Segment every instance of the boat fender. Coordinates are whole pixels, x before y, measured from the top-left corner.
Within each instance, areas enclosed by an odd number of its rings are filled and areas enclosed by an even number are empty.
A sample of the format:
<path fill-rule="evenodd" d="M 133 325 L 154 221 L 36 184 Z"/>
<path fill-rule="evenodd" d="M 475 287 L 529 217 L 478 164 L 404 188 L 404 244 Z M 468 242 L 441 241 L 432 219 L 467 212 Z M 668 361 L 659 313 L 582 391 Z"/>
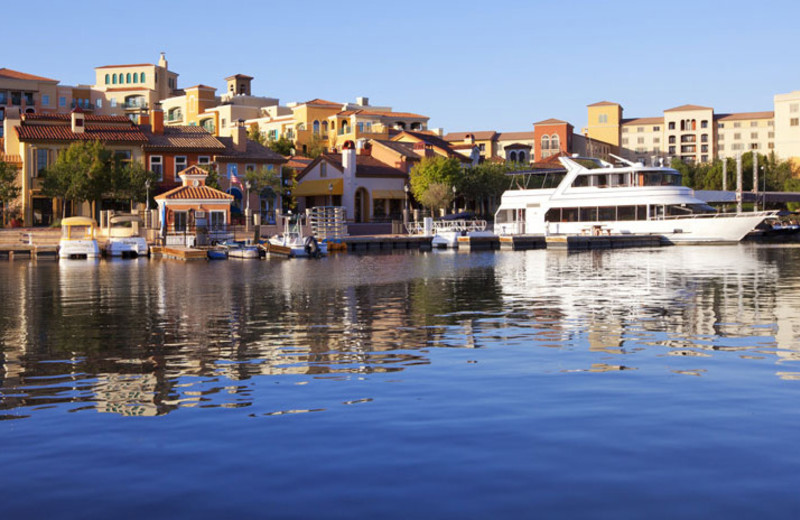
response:
<path fill-rule="evenodd" d="M 320 253 L 319 246 L 315 237 L 309 235 L 304 241 L 304 249 L 308 255 L 314 257 L 318 257 Z"/>

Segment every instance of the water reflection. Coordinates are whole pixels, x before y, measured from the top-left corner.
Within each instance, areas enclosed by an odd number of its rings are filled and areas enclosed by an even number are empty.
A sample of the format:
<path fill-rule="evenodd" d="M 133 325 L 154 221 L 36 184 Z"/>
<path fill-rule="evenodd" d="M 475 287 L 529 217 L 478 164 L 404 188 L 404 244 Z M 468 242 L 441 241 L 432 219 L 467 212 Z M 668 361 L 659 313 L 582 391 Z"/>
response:
<path fill-rule="evenodd" d="M 0 405 L 7 418 L 24 417 L 58 405 L 71 411 L 94 410 L 134 416 L 160 415 L 182 407 L 252 407 L 260 383 L 292 384 L 299 396 L 301 385 L 320 380 L 343 380 L 402 371 L 416 365 L 433 363 L 429 348 L 503 348 L 516 355 L 509 363 L 526 363 L 532 348 L 542 353 L 535 371 L 607 373 L 656 366 L 672 374 L 702 376 L 715 369 L 717 352 L 735 354 L 744 363 L 763 363 L 766 357 L 782 365 L 799 359 L 797 309 L 800 248 L 721 247 L 677 247 L 657 250 L 589 252 L 580 254 L 541 251 L 461 255 L 417 254 L 330 257 L 319 262 L 281 261 L 186 264 L 145 259 L 105 262 L 11 263 L 0 265 L 0 351 Z M 323 411 L 316 400 L 306 407 L 300 398 L 259 415 Z M 373 397 L 360 395 L 337 402 L 341 405 L 369 403 Z M 784 367 L 774 372 L 783 379 L 798 379 L 798 371 Z"/>

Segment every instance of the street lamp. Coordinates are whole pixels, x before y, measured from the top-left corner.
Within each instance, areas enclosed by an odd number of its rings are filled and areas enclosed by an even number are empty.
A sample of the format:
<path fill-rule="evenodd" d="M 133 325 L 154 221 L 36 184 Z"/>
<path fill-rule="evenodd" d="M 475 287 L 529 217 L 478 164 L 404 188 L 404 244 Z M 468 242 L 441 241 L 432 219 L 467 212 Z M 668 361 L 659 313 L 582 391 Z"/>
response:
<path fill-rule="evenodd" d="M 146 187 L 146 211 L 149 216 L 150 205 L 149 202 L 150 202 L 149 197 L 149 191 L 151 183 L 150 179 L 147 179 L 145 183 Z"/>
<path fill-rule="evenodd" d="M 452 186 L 453 198 L 453 212 L 455 215 L 456 211 L 456 186 L 454 185 Z"/>
<path fill-rule="evenodd" d="M 332 206 L 333 206 L 332 197 L 333 188 L 333 184 L 331 183 L 330 182 L 328 186 L 329 196 L 329 205 Z"/>
<path fill-rule="evenodd" d="M 766 209 L 766 181 L 765 170 L 764 165 L 760 166 L 760 170 L 762 181 L 762 211 Z"/>
<path fill-rule="evenodd" d="M 246 180 L 245 184 L 246 192 L 246 211 L 248 214 L 250 210 L 250 206 L 249 191 L 251 188 L 251 182 Z"/>

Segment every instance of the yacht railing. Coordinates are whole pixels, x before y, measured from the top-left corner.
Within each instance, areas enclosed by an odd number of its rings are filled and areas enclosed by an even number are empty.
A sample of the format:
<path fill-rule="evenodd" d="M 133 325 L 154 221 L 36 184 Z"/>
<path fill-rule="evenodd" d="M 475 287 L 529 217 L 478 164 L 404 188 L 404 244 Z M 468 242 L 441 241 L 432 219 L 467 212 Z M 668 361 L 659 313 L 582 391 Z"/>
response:
<path fill-rule="evenodd" d="M 452 220 L 448 221 L 434 221 L 432 229 L 433 234 L 444 232 L 461 232 L 484 231 L 487 227 L 487 221 L 483 220 Z M 406 228 L 409 234 L 416 235 L 420 235 L 424 234 L 424 222 L 414 221 L 406 224 Z"/>

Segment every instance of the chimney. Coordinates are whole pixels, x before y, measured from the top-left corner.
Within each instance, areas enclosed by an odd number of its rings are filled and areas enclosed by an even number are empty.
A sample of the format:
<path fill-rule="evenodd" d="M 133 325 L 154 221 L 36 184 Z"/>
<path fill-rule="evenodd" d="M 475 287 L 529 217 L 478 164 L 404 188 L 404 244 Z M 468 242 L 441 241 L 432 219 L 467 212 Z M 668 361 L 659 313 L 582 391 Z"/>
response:
<path fill-rule="evenodd" d="M 138 125 L 149 125 L 150 123 L 150 118 L 149 113 L 145 112 L 142 112 L 138 114 Z"/>
<path fill-rule="evenodd" d="M 165 52 L 161 51 L 163 52 L 160 52 L 160 57 L 158 62 L 158 66 L 166 69 L 169 66 L 165 57 Z"/>
<path fill-rule="evenodd" d="M 466 134 L 465 137 L 465 142 L 468 144 L 474 144 L 475 140 L 474 135 L 472 134 Z"/>
<path fill-rule="evenodd" d="M 235 151 L 240 152 L 245 152 L 247 147 L 247 130 L 244 123 L 244 119 L 239 119 L 232 133 L 233 146 Z"/>
<path fill-rule="evenodd" d="M 363 106 L 369 106 L 369 98 L 367 97 L 357 97 L 356 100 L 356 104 Z"/>
<path fill-rule="evenodd" d="M 71 111 L 71 130 L 73 133 L 80 134 L 84 133 L 85 129 L 85 115 L 80 107 L 77 107 Z"/>
<path fill-rule="evenodd" d="M 2 122 L 4 133 L 4 137 L 3 141 L 5 154 L 19 154 L 19 144 L 18 135 L 14 128 L 21 126 L 21 116 L 20 109 L 16 107 L 7 107 L 5 111 L 5 116 Z"/>
<path fill-rule="evenodd" d="M 151 130 L 154 135 L 163 135 L 164 131 L 164 116 L 163 111 L 161 108 L 160 103 L 156 103 L 150 111 L 149 116 L 151 126 Z"/>
<path fill-rule="evenodd" d="M 344 170 L 343 175 L 345 179 L 354 179 L 356 170 L 356 150 L 353 141 L 348 140 L 344 143 L 342 151 L 342 165 Z"/>

